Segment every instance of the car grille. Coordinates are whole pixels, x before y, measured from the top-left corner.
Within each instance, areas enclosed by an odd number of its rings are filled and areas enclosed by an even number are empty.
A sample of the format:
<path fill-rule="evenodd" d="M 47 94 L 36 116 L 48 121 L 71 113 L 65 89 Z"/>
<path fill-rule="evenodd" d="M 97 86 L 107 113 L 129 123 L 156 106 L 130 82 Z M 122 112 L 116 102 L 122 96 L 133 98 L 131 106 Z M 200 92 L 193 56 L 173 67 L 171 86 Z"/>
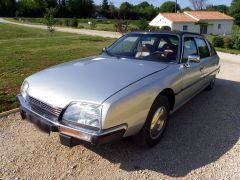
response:
<path fill-rule="evenodd" d="M 41 115 L 48 115 L 56 117 L 60 117 L 59 116 L 62 110 L 61 108 L 57 108 L 47 105 L 47 104 L 40 101 L 34 98 L 29 96 L 29 103 L 32 110 L 37 113 Z"/>

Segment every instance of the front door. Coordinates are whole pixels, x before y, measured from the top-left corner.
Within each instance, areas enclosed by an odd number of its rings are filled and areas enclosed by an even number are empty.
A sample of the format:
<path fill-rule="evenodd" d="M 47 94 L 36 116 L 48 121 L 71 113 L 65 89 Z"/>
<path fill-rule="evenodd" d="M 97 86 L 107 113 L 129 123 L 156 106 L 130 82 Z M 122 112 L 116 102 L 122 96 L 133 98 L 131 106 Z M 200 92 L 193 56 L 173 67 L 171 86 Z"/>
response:
<path fill-rule="evenodd" d="M 178 93 L 177 94 L 177 102 L 180 102 L 175 106 L 180 106 L 191 98 L 197 93 L 200 91 L 203 85 L 201 80 L 202 78 L 202 70 L 201 63 L 190 62 L 189 65 L 191 66 L 186 67 L 185 65 L 187 62 L 189 54 L 190 55 L 198 55 L 198 51 L 197 46 L 193 37 L 185 37 L 184 40 L 183 44 L 184 48 L 183 49 L 183 53 L 182 62 L 180 66 L 182 77 L 182 88 L 180 92 Z"/>

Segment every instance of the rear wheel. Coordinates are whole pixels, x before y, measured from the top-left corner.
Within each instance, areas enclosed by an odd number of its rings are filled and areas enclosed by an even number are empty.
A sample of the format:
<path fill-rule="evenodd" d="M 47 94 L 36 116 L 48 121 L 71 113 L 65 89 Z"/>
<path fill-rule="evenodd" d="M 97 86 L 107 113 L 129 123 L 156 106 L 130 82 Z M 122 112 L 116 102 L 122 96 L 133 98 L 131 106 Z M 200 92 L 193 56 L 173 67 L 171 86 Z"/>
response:
<path fill-rule="evenodd" d="M 149 113 L 144 126 L 138 135 L 137 134 L 134 138 L 137 144 L 145 146 L 153 147 L 154 146 L 159 142 L 166 128 L 168 119 L 169 117 L 169 103 L 168 98 L 164 96 L 160 96 L 155 101 L 152 106 Z"/>
<path fill-rule="evenodd" d="M 213 89 L 214 89 L 216 80 L 216 76 L 214 76 L 214 78 L 209 82 L 211 83 L 207 86 L 206 90 L 210 90 L 209 91 Z"/>

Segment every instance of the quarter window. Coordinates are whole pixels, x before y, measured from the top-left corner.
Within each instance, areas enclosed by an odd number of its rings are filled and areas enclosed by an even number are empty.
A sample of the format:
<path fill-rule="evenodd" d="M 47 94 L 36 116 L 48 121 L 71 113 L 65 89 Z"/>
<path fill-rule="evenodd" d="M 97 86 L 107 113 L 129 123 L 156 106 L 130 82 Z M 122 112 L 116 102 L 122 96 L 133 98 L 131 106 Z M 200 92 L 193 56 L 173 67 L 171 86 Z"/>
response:
<path fill-rule="evenodd" d="M 195 41 L 194 42 L 194 38 L 190 37 L 186 37 L 185 39 L 184 37 L 184 51 L 183 58 L 183 62 L 187 62 L 188 58 L 188 56 L 193 55 L 198 55 L 198 52 Z"/>
<path fill-rule="evenodd" d="M 196 42 L 199 52 L 201 58 L 205 58 L 210 56 L 210 54 L 209 49 L 204 39 L 199 38 L 195 38 Z"/>

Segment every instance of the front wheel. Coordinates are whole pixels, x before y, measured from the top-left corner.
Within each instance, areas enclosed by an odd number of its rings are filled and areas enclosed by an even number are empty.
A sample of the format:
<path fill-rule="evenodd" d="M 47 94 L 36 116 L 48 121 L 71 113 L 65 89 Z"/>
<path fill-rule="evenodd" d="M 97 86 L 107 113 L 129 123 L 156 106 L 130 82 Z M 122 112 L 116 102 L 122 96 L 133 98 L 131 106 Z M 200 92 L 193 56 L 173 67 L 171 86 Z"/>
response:
<path fill-rule="evenodd" d="M 169 116 L 169 103 L 168 98 L 164 96 L 161 96 L 156 99 L 151 108 L 143 128 L 142 129 L 139 134 L 134 137 L 136 143 L 140 145 L 152 147 L 159 143 L 160 140 L 166 128 Z"/>

